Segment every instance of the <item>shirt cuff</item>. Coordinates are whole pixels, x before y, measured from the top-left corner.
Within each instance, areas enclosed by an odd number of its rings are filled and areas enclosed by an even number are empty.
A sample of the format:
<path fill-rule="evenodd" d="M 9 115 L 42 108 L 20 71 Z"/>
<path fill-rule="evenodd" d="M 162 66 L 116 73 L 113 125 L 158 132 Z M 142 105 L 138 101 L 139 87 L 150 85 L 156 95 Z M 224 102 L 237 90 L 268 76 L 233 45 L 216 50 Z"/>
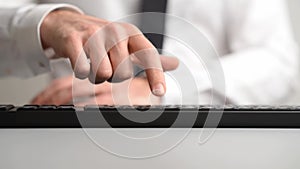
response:
<path fill-rule="evenodd" d="M 25 8 L 21 8 L 17 12 L 12 22 L 12 35 L 15 40 L 16 49 L 18 49 L 19 55 L 27 64 L 33 76 L 43 73 L 48 72 L 50 69 L 49 60 L 46 56 L 42 47 L 40 35 L 40 27 L 44 18 L 51 12 L 58 9 L 63 9 L 75 11 L 79 13 L 84 13 L 80 9 L 75 6 L 67 4 L 42 4 L 40 5 L 30 5 Z"/>

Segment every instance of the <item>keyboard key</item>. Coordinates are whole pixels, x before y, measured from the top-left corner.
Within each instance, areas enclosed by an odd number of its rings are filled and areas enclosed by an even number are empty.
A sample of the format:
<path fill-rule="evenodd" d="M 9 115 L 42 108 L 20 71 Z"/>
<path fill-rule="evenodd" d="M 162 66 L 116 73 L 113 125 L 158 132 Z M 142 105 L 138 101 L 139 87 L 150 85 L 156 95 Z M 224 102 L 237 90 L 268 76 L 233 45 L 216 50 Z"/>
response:
<path fill-rule="evenodd" d="M 74 111 L 75 110 L 74 105 L 61 105 L 56 108 L 59 110 L 72 111 Z"/>
<path fill-rule="evenodd" d="M 37 108 L 40 110 L 54 110 L 58 108 L 54 105 L 44 105 Z"/>
<path fill-rule="evenodd" d="M 12 105 L 0 105 L 0 111 L 7 111 L 15 107 Z"/>
<path fill-rule="evenodd" d="M 97 110 L 108 110 L 117 109 L 121 107 L 119 106 L 105 105 L 86 105 L 84 108 L 84 110 L 94 111 Z"/>
<path fill-rule="evenodd" d="M 25 105 L 23 106 L 18 108 L 18 112 L 20 110 L 37 110 L 39 107 L 39 105 Z"/>
<path fill-rule="evenodd" d="M 99 106 L 97 105 L 86 105 L 85 107 L 84 105 L 84 110 L 91 110 L 89 111 L 94 110 L 99 110 Z"/>
<path fill-rule="evenodd" d="M 150 109 L 151 107 L 151 105 L 139 106 L 141 105 L 137 105 L 133 106 L 133 108 L 139 111 L 146 111 Z"/>

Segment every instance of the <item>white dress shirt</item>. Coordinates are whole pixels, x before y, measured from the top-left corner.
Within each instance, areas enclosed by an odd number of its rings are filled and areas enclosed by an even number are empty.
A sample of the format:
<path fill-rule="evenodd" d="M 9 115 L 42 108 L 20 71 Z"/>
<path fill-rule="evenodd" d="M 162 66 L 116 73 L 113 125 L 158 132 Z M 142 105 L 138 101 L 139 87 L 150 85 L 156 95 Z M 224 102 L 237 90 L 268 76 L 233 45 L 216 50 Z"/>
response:
<path fill-rule="evenodd" d="M 225 77 L 226 87 L 226 96 L 231 103 L 242 104 L 273 104 L 279 102 L 291 93 L 295 87 L 298 67 L 298 51 L 291 29 L 286 5 L 283 0 L 222 0 L 169 0 L 167 13 L 180 17 L 191 23 L 205 35 L 219 54 Z M 54 3 L 45 5 L 27 4 L 20 7 L 0 6 L 0 51 L 1 55 L 0 70 L 0 76 L 11 76 L 27 77 L 50 71 L 49 60 L 42 49 L 39 34 L 39 27 L 44 17 L 52 10 L 62 8 L 84 12 L 91 15 L 114 21 L 129 14 L 133 14 L 139 11 L 140 0 L 116 0 L 112 1 L 102 0 L 87 1 L 77 0 L 41 0 L 40 3 Z M 166 38 L 164 42 L 164 49 L 170 53 L 182 58 L 186 58 L 193 53 L 181 43 L 170 38 Z M 204 66 L 191 64 L 191 70 L 196 79 L 201 82 L 195 94 L 204 93 L 210 89 L 209 77 L 205 75 Z M 176 88 L 167 79 L 168 93 L 166 97 L 166 103 L 175 103 Z M 173 28 L 169 25 L 167 20 L 166 32 L 185 31 L 185 26 Z M 61 69 L 59 65 L 55 70 Z M 57 4 L 62 2 L 68 4 Z"/>

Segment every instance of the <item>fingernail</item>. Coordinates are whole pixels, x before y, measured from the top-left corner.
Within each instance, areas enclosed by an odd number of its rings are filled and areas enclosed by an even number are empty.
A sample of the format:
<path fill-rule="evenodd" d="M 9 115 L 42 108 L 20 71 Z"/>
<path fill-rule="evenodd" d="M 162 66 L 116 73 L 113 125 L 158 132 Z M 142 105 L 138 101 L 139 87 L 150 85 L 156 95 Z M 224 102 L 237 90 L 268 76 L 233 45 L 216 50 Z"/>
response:
<path fill-rule="evenodd" d="M 165 91 L 164 92 L 164 88 L 162 84 L 159 84 L 157 85 L 153 88 L 152 93 L 157 96 L 161 96 L 164 95 Z"/>

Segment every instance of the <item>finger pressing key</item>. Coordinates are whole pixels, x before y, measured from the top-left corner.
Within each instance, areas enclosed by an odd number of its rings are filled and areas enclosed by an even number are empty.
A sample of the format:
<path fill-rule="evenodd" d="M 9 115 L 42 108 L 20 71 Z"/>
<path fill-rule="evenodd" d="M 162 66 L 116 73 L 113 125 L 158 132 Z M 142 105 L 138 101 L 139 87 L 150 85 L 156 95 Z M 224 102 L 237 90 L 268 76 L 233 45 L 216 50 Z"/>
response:
<path fill-rule="evenodd" d="M 142 35 L 137 35 L 129 38 L 129 49 L 130 53 L 134 53 L 134 55 L 139 62 L 143 68 L 145 70 L 150 87 L 153 94 L 157 96 L 162 96 L 165 94 L 166 90 L 165 84 L 165 80 L 161 63 L 160 56 L 158 52 L 152 44 Z"/>

